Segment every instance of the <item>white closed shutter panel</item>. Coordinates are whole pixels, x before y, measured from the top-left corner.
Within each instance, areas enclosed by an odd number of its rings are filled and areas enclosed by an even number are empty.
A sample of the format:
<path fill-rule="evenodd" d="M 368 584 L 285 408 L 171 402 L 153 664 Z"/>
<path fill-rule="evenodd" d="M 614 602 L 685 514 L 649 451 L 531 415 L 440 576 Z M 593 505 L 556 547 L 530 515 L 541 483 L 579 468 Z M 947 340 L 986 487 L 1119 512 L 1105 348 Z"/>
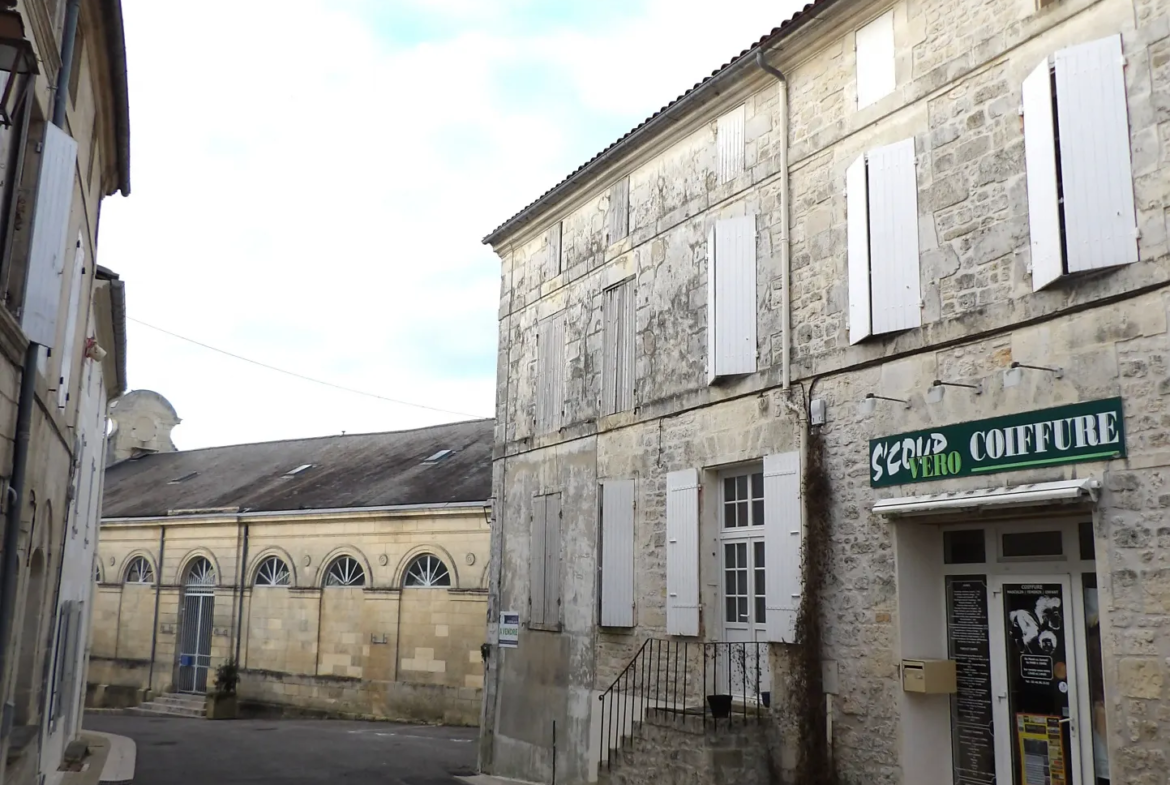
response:
<path fill-rule="evenodd" d="M 871 335 L 871 299 L 869 238 L 868 180 L 864 154 L 848 167 L 846 175 L 849 315 L 849 340 L 852 345 L 858 343 Z"/>
<path fill-rule="evenodd" d="M 717 123 L 718 169 L 719 183 L 725 183 L 732 181 L 744 171 L 745 157 L 745 106 L 741 105 L 720 117 Z"/>
<path fill-rule="evenodd" d="M 1128 116 L 1123 67 L 1122 43 L 1120 34 L 1057 51 L 1055 58 L 1055 71 L 1068 272 L 1076 272 L 1137 262 L 1138 255 Z"/>
<path fill-rule="evenodd" d="M 856 32 L 856 68 L 857 102 L 858 108 L 864 108 L 893 91 L 896 83 L 895 74 L 895 46 L 893 16 L 893 11 L 884 14 Z"/>
<path fill-rule="evenodd" d="M 716 230 L 714 226 L 708 231 L 707 252 L 707 328 L 706 332 L 707 342 L 707 380 L 709 385 L 713 383 L 717 377 L 717 345 L 716 341 L 717 307 L 716 284 Z"/>
<path fill-rule="evenodd" d="M 562 234 L 563 226 L 562 222 L 558 222 L 546 231 L 546 259 L 545 264 L 546 268 L 545 275 L 546 279 L 554 277 L 562 271 L 563 262 L 562 251 Z"/>
<path fill-rule="evenodd" d="M 764 486 L 766 609 L 766 634 L 770 642 L 795 643 L 796 619 L 803 589 L 802 566 L 802 543 L 803 539 L 800 456 L 796 451 L 764 457 Z"/>
<path fill-rule="evenodd" d="M 601 625 L 613 627 L 634 627 L 634 554 L 635 484 L 633 480 L 613 480 L 602 483 L 602 510 Z"/>
<path fill-rule="evenodd" d="M 629 178 L 625 177 L 611 187 L 609 197 L 609 206 L 606 218 L 607 244 L 612 244 L 623 239 L 628 235 L 629 219 Z"/>
<path fill-rule="evenodd" d="M 78 320 L 80 313 L 82 285 L 86 269 L 85 260 L 84 237 L 79 233 L 75 250 L 65 331 L 60 359 L 61 363 L 57 395 L 59 408 L 64 408 L 69 400 Z"/>
<path fill-rule="evenodd" d="M 1060 278 L 1064 272 L 1057 173 L 1057 159 L 1051 71 L 1047 57 L 1022 83 L 1022 98 L 1024 117 L 1025 152 L 1033 290 L 1038 291 Z"/>
<path fill-rule="evenodd" d="M 550 627 L 559 625 L 561 598 L 561 533 L 562 515 L 560 494 L 550 494 L 545 497 L 545 519 L 546 523 L 544 541 L 545 552 L 544 581 L 544 625 Z"/>
<path fill-rule="evenodd" d="M 709 263 L 713 268 L 714 289 L 708 291 L 708 345 L 713 346 L 714 356 L 707 361 L 714 364 L 712 378 L 756 372 L 757 349 L 756 345 L 757 313 L 756 290 L 756 236 L 755 215 L 718 221 L 713 229 L 714 251 Z"/>
<path fill-rule="evenodd" d="M 912 138 L 891 145 L 874 149 L 868 153 L 869 214 L 872 328 L 874 334 L 905 330 L 921 325 L 921 294 L 918 225 L 917 188 L 914 143 Z"/>
<path fill-rule="evenodd" d="M 699 480 L 697 468 L 668 473 L 667 479 L 667 632 L 671 635 L 695 636 L 699 634 L 699 545 L 698 540 Z"/>
<path fill-rule="evenodd" d="M 544 626 L 546 614 L 545 598 L 546 522 L 546 496 L 534 496 L 533 501 L 531 528 L 530 557 L 530 607 L 529 624 L 539 626 Z"/>
<path fill-rule="evenodd" d="M 602 413 L 607 415 L 633 408 L 634 374 L 634 279 L 607 289 L 603 294 L 603 333 L 602 398 Z"/>
<path fill-rule="evenodd" d="M 562 425 L 562 415 L 564 406 L 565 332 L 565 313 L 561 312 L 541 321 L 538 333 L 538 358 L 536 416 L 538 433 L 543 434 L 558 430 Z"/>
<path fill-rule="evenodd" d="M 61 279 L 64 269 L 68 229 L 73 195 L 74 177 L 78 144 L 64 131 L 51 124 L 46 125 L 38 183 L 21 326 L 30 341 L 52 348 L 56 343 L 57 316 L 60 307 Z"/>

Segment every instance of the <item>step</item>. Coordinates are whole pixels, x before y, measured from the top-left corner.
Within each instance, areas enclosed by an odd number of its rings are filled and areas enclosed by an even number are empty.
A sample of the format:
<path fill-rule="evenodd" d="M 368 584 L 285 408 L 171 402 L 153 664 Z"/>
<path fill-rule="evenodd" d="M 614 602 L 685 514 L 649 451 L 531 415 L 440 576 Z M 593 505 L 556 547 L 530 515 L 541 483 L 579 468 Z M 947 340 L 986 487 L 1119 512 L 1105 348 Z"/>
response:
<path fill-rule="evenodd" d="M 162 704 L 150 703 L 145 703 L 136 707 L 132 707 L 125 710 L 126 714 L 137 716 L 165 716 L 187 718 L 202 718 L 206 716 L 203 708 L 187 708 Z"/>
<path fill-rule="evenodd" d="M 170 705 L 197 707 L 204 707 L 206 699 L 202 696 L 193 695 L 165 694 L 153 698 L 151 702 L 156 703 Z"/>

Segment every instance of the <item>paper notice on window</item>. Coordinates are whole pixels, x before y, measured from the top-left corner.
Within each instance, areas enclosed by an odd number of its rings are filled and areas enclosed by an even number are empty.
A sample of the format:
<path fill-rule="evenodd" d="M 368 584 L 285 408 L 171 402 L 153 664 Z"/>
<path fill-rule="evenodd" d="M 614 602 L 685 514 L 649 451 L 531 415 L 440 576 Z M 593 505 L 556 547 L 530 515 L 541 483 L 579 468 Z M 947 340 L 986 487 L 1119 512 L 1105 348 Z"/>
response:
<path fill-rule="evenodd" d="M 1019 747 L 1020 785 L 1068 785 L 1065 775 L 1065 752 L 1059 716 L 1018 713 L 1016 717 L 1017 736 Z"/>

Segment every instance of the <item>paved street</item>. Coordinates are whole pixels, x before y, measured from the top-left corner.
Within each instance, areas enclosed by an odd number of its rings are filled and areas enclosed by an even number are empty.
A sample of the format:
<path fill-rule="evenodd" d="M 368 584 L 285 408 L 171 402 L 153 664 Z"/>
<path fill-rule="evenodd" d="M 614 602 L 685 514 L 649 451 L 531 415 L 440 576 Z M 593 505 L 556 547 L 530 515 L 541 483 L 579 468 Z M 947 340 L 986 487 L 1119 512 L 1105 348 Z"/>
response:
<path fill-rule="evenodd" d="M 230 785 L 234 783 L 280 783 L 290 785 L 342 782 L 360 785 L 455 785 L 453 774 L 470 774 L 475 770 L 476 729 L 336 721 L 298 720 L 265 721 L 261 720 L 213 721 L 110 715 L 86 716 L 84 728 L 131 737 L 138 746 L 135 785 Z"/>

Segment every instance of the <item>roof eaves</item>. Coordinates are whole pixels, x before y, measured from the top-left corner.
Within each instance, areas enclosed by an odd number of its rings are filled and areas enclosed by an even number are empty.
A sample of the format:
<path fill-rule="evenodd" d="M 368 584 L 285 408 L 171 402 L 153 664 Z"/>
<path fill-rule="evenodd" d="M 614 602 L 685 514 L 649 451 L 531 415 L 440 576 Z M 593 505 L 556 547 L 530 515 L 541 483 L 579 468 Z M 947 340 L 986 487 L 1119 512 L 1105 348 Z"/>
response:
<path fill-rule="evenodd" d="M 130 123 L 125 35 L 122 0 L 104 0 L 101 5 L 103 19 L 106 30 L 106 47 L 110 65 L 118 168 L 118 188 L 125 197 L 130 195 Z"/>
<path fill-rule="evenodd" d="M 821 11 L 838 0 L 813 0 L 787 20 L 688 90 L 647 118 L 640 124 L 587 161 L 554 186 L 484 237 L 482 242 L 487 245 L 493 245 L 534 217 L 537 213 L 567 192 L 585 175 L 594 171 L 607 161 L 631 147 L 643 138 L 652 134 L 671 120 L 672 113 L 703 97 L 707 92 L 752 63 L 756 50 L 776 44 L 782 37 L 789 35 L 812 19 L 814 12 Z"/>

